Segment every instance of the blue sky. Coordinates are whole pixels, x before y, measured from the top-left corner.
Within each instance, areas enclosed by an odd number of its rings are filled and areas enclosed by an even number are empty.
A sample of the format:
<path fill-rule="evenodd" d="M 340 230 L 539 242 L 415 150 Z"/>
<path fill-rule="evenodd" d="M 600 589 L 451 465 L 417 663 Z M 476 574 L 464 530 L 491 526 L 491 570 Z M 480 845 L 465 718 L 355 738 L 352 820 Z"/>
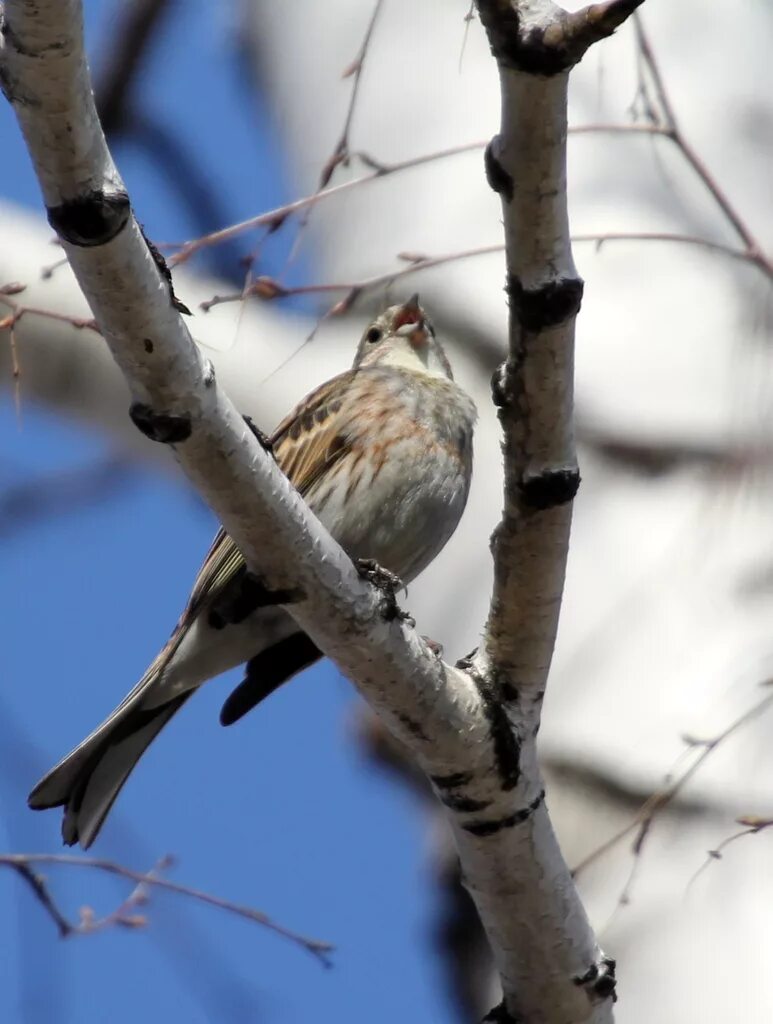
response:
<path fill-rule="evenodd" d="M 227 731 L 216 720 L 233 675 L 206 687 L 163 734 L 133 776 L 93 853 L 145 870 L 166 852 L 178 857 L 171 878 L 262 909 L 283 925 L 335 943 L 334 968 L 325 971 L 308 955 L 261 928 L 171 895 L 153 894 L 143 931 L 113 930 L 63 941 L 17 876 L 0 871 L 0 1020 L 28 1024 L 199 1022 L 306 1022 L 310 1019 L 381 1022 L 452 1020 L 432 948 L 433 899 L 428 838 L 420 812 L 408 795 L 365 764 L 350 734 L 357 703 L 349 684 L 327 663 L 274 696 L 261 710 Z M 27 812 L 25 795 L 38 777 L 100 721 L 142 673 L 176 619 L 217 524 L 191 491 L 167 478 L 126 470 L 103 499 L 29 522 L 1 523 L 0 613 L 4 639 L 0 655 L 0 845 L 8 851 L 60 851 L 59 814 Z M 260 111 L 236 72 L 225 7 L 186 0 L 161 31 L 142 82 L 142 97 L 196 147 L 231 219 L 240 219 L 290 198 L 268 113 Z M 78 430 L 23 397 L 20 426 L 8 394 L 0 392 L 0 496 L 37 481 L 43 489 L 57 474 L 92 466 L 113 455 L 105 438 Z M 140 217 L 155 240 L 177 239 L 197 233 L 174 191 L 138 148 L 123 145 L 115 153 Z M 47 872 L 53 891 L 69 915 L 85 904 L 102 913 L 112 910 L 129 889 L 90 871 L 64 867 Z M 12 113 L 1 104 L 2 197 L 40 209 L 38 192 Z M 85 5 L 90 51 L 98 55 L 111 28 L 118 0 L 93 0 Z M 282 239 L 266 259 L 282 259 Z"/>

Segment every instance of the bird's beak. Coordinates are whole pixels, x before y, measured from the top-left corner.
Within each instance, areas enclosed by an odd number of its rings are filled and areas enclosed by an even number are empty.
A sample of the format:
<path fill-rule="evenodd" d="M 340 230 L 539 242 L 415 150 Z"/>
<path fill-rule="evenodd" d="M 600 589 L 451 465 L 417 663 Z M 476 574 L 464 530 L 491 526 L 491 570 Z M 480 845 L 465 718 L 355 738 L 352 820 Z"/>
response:
<path fill-rule="evenodd" d="M 393 327 L 395 334 L 407 337 L 412 346 L 417 349 L 426 343 L 429 333 L 425 323 L 423 311 L 420 306 L 418 293 L 415 293 L 401 308 L 397 314 Z"/>

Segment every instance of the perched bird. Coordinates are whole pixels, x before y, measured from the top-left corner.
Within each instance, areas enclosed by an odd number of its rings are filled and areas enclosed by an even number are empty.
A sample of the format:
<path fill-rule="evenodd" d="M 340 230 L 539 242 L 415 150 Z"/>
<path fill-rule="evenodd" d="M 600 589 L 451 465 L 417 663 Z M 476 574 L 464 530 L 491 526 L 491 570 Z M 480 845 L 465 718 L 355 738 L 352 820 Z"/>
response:
<path fill-rule="evenodd" d="M 372 560 L 405 583 L 412 581 L 436 556 L 454 532 L 467 502 L 472 466 L 472 431 L 477 412 L 471 399 L 454 383 L 451 367 L 428 319 L 414 295 L 407 303 L 386 308 L 364 331 L 351 369 L 335 377 L 308 395 L 281 423 L 270 440 L 277 462 L 331 534 L 353 560 Z M 224 704 L 220 722 L 230 725 L 288 679 L 321 657 L 321 653 L 279 602 L 288 602 L 288 594 L 272 594 L 246 569 L 244 558 L 221 528 L 196 579 L 189 602 L 169 640 L 143 677 L 111 715 L 38 783 L 28 798 L 33 810 L 64 806 L 63 842 L 89 848 L 132 769 L 157 734 L 202 683 L 246 661 L 246 677 Z"/>

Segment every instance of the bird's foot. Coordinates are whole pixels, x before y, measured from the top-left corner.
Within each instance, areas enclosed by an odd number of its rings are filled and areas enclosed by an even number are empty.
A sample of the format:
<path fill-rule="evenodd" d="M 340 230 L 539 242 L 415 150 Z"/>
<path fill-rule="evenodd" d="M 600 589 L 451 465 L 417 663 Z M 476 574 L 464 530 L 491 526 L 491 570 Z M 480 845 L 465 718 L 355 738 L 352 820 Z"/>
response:
<path fill-rule="evenodd" d="M 244 414 L 243 419 L 264 450 L 270 455 L 275 458 L 275 454 L 273 444 L 269 436 L 264 433 L 254 422 L 251 416 Z"/>
<path fill-rule="evenodd" d="M 381 591 L 385 598 L 385 606 L 384 610 L 385 618 L 389 621 L 396 619 L 407 622 L 411 626 L 415 625 L 415 621 L 410 614 L 400 609 L 397 603 L 396 596 L 398 591 L 407 589 L 399 577 L 381 566 L 374 559 L 358 559 L 355 563 L 359 575 Z"/>

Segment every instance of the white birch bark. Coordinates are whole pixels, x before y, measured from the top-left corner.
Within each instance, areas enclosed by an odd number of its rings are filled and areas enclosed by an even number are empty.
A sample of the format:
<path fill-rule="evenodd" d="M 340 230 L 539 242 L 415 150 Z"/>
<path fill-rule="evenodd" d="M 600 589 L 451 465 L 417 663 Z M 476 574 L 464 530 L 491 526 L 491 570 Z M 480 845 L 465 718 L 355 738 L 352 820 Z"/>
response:
<path fill-rule="evenodd" d="M 102 332 L 133 396 L 132 419 L 148 436 L 171 446 L 185 473 L 271 588 L 302 590 L 305 599 L 289 608 L 298 623 L 353 681 L 417 758 L 447 809 L 466 880 L 490 939 L 505 997 L 491 1019 L 547 1024 L 611 1020 L 615 965 L 600 951 L 552 831 L 535 754 L 539 711 L 554 641 L 567 552 L 570 504 L 578 481 L 572 441 L 572 329 L 581 289 L 571 259 L 567 230 L 564 163 L 566 84 L 569 69 L 590 44 L 616 26 L 636 4 L 635 0 L 598 5 L 569 18 L 550 3 L 478 2 L 499 63 L 503 87 L 503 128 L 488 157 L 489 179 L 504 198 L 511 321 L 509 358 L 494 388 L 505 431 L 505 513 L 494 544 L 496 583 L 481 655 L 455 668 L 444 664 L 405 622 L 391 615 L 384 596 L 366 583 L 294 492 L 219 386 L 212 365 L 192 340 L 175 306 L 173 293 L 137 224 L 97 120 L 82 43 L 81 6 L 73 0 L 9 0 L 5 6 L 0 77 L 22 127 L 52 223 Z"/>

